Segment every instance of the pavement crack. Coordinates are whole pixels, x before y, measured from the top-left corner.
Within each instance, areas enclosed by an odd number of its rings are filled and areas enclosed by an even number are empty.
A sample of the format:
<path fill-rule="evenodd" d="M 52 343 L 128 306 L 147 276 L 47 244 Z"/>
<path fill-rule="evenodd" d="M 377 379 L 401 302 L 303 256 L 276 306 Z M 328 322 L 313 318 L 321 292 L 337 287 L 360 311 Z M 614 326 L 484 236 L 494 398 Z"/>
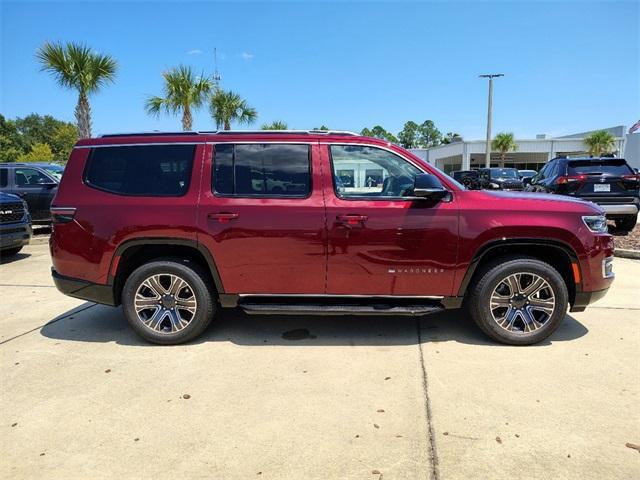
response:
<path fill-rule="evenodd" d="M 62 316 L 60 316 L 42 325 L 2 341 L 0 341 L 0 345 L 2 345 L 16 339 L 38 330 L 74 315 L 75 315 L 97 305 L 98 304 L 94 303 L 83 308 L 78 310 L 74 310 Z"/>
<path fill-rule="evenodd" d="M 416 329 L 418 342 L 420 362 L 422 373 L 422 378 L 423 390 L 425 401 L 425 411 L 427 423 L 428 456 L 431 464 L 430 473 L 429 477 L 433 480 L 440 480 L 438 455 L 437 454 L 435 434 L 433 424 L 433 413 L 429 394 L 428 383 L 428 378 L 425 363 L 422 341 L 422 337 L 420 325 L 420 319 L 416 317 Z"/>

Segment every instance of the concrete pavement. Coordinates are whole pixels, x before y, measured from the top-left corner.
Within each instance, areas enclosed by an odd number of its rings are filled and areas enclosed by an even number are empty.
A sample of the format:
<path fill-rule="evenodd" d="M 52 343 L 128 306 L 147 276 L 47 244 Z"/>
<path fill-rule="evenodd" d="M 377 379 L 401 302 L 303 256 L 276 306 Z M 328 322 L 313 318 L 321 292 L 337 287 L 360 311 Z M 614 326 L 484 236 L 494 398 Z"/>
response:
<path fill-rule="evenodd" d="M 0 400 L 0 473 L 3 478 L 200 478 L 339 479 L 514 478 L 637 478 L 640 474 L 640 454 L 624 443 L 640 444 L 640 421 L 637 410 L 640 387 L 638 352 L 640 348 L 640 262 L 616 258 L 617 280 L 607 297 L 582 314 L 571 314 L 550 340 L 534 347 L 505 347 L 489 342 L 461 312 L 450 312 L 420 319 L 341 317 L 251 317 L 235 311 L 224 313 L 202 338 L 189 345 L 161 347 L 144 344 L 131 332 L 120 310 L 63 297 L 51 284 L 46 245 L 27 246 L 24 256 L 0 266 L 0 357 L 2 394 Z"/>

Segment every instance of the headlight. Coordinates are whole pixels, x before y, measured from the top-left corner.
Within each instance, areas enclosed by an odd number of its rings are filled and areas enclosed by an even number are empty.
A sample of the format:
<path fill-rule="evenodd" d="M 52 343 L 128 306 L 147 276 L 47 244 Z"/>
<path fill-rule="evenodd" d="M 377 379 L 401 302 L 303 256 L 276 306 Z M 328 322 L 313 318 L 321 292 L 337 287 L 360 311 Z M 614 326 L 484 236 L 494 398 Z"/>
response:
<path fill-rule="evenodd" d="M 607 223 L 605 215 L 595 215 L 593 216 L 582 216 L 582 220 L 590 231 L 597 233 L 606 233 L 608 230 Z"/>
<path fill-rule="evenodd" d="M 492 182 L 490 182 L 489 185 L 491 188 L 497 189 L 501 186 L 499 184 Z"/>

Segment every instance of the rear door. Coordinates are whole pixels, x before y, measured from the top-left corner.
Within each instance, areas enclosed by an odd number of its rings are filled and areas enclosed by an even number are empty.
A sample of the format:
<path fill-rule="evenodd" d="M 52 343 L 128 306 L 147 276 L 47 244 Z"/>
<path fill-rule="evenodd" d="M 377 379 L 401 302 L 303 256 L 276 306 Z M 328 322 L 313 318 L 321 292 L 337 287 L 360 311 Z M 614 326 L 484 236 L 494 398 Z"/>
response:
<path fill-rule="evenodd" d="M 444 201 L 411 200 L 405 197 L 411 195 L 415 175 L 424 171 L 413 163 L 390 150 L 375 146 L 323 144 L 324 165 L 328 165 L 329 175 L 324 175 L 328 234 L 327 293 L 333 295 L 432 296 L 451 296 L 458 243 L 458 207 L 454 197 Z"/>
<path fill-rule="evenodd" d="M 325 212 L 317 142 L 269 142 L 226 142 L 207 145 L 206 161 L 198 213 L 198 241 L 212 251 L 226 294 L 323 294 L 325 290 L 326 268 L 326 243 Z"/>
<path fill-rule="evenodd" d="M 20 167 L 16 166 L 13 171 L 14 177 L 13 193 L 21 197 L 26 201 L 33 220 L 38 221 L 46 220 L 50 218 L 49 208 L 55 192 L 56 182 L 38 169 L 31 167 Z"/>

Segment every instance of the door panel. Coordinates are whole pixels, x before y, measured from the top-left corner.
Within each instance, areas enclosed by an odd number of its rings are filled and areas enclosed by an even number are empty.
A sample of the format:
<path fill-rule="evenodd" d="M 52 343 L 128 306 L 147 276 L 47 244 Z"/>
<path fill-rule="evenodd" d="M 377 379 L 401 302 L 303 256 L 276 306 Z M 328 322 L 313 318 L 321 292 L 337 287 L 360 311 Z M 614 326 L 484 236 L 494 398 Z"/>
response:
<path fill-rule="evenodd" d="M 230 158 L 225 148 L 219 147 L 219 161 L 231 165 L 238 161 L 237 175 L 246 176 L 244 180 L 237 179 L 239 193 L 236 197 L 230 189 L 224 194 L 213 193 L 212 185 L 216 184 L 217 192 L 226 190 L 215 178 L 235 178 L 228 170 L 213 168 L 214 145 L 207 144 L 198 215 L 198 240 L 212 252 L 226 293 L 287 294 L 324 293 L 326 276 L 326 232 L 322 180 L 317 143 L 309 144 L 311 168 L 310 194 L 306 197 L 300 180 L 295 178 L 288 179 L 270 172 L 264 173 L 248 164 L 247 158 Z M 261 165 L 273 164 L 276 160 L 265 157 Z M 261 155 L 249 147 L 247 155 Z"/>
<path fill-rule="evenodd" d="M 50 216 L 49 210 L 51 202 L 55 194 L 55 187 L 47 186 L 42 185 L 47 183 L 52 184 L 53 180 L 49 178 L 37 169 L 26 167 L 15 167 L 14 172 L 14 193 L 22 198 L 27 202 L 30 213 L 34 221 L 47 220 Z"/>
<path fill-rule="evenodd" d="M 402 180 L 385 179 L 381 189 L 373 189 L 367 184 L 345 188 L 339 179 L 334 185 L 333 170 L 341 170 L 340 166 L 331 162 L 329 147 L 322 145 L 322 154 L 329 171 L 324 177 L 328 232 L 327 293 L 337 295 L 365 295 L 430 296 L 451 295 L 458 243 L 458 209 L 455 197 L 449 202 L 413 201 L 399 199 L 386 199 L 382 196 L 367 198 L 346 198 L 344 192 L 361 190 L 362 195 L 375 195 L 383 192 L 388 186 L 398 182 L 402 185 L 398 191 L 403 191 L 403 174 L 398 175 Z M 367 162 L 354 159 L 360 166 L 355 168 L 365 171 L 372 168 Z M 335 191 L 341 191 L 342 199 Z"/>

